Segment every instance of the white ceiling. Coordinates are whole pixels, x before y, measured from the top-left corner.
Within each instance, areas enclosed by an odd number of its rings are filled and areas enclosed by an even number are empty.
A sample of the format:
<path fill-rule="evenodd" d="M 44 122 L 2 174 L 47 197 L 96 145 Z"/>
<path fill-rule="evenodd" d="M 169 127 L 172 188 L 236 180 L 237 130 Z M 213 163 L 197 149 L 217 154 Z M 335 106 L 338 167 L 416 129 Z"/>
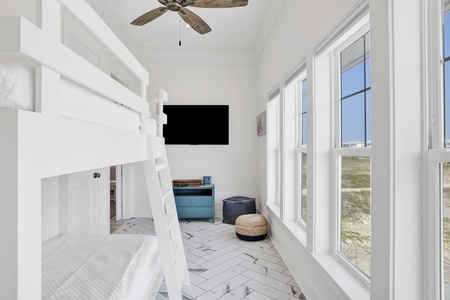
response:
<path fill-rule="evenodd" d="M 166 51 L 220 51 L 251 51 L 258 56 L 275 23 L 286 0 L 250 0 L 247 7 L 215 9 L 217 8 L 188 8 L 207 22 L 212 29 L 210 33 L 202 35 L 187 27 L 181 19 L 181 35 L 182 47 L 178 46 L 180 31 L 180 18 L 178 13 L 169 11 L 157 19 L 141 27 L 130 25 L 130 22 L 139 16 L 162 5 L 156 0 L 86 0 L 104 20 L 107 24 L 127 45 L 131 49 L 140 52 L 152 49 L 157 52 Z"/>

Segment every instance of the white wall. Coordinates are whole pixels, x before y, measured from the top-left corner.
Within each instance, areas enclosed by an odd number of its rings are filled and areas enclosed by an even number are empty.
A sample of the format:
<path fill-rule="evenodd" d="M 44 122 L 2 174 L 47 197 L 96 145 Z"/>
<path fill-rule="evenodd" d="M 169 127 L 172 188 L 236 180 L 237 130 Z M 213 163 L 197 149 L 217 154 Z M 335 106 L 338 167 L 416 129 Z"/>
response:
<path fill-rule="evenodd" d="M 212 104 L 229 105 L 230 119 L 230 146 L 167 146 L 167 151 L 171 174 L 173 179 L 201 179 L 203 175 L 210 175 L 216 187 L 216 216 L 222 216 L 222 199 L 232 196 L 241 195 L 257 197 L 258 173 L 257 163 L 258 159 L 256 128 L 257 80 L 257 65 L 227 65 L 219 63 L 202 65 L 186 63 L 182 64 L 162 64 L 152 65 L 143 63 L 149 72 L 151 80 L 148 90 L 149 98 L 154 96 L 160 88 L 166 89 L 169 96 L 169 104 Z M 139 171 L 132 176 L 140 177 Z M 141 186 L 141 190 L 145 190 L 145 186 Z"/>
<path fill-rule="evenodd" d="M 52 177 L 50 178 L 42 179 L 41 199 L 42 229 L 42 242 L 58 236 L 59 234 L 59 208 L 60 210 L 59 201 L 59 177 Z"/>
<path fill-rule="evenodd" d="M 124 192 L 123 201 L 123 218 L 138 217 L 151 217 L 152 215 L 150 203 L 146 185 L 143 166 L 142 162 L 137 162 L 124 166 L 123 176 L 124 180 L 123 185 L 123 194 Z"/>
<path fill-rule="evenodd" d="M 34 24 L 36 21 L 36 4 L 37 0 L 13 0 L 15 1 L 7 0 L 0 0 L 0 15 L 18 16 L 22 16 Z"/>

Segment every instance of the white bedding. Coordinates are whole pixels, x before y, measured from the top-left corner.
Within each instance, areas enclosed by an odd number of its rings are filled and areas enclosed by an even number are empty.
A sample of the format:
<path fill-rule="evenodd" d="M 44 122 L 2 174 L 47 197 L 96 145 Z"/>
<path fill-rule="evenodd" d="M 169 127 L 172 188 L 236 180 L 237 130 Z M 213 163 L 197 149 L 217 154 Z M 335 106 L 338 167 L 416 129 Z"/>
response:
<path fill-rule="evenodd" d="M 162 280 L 162 265 L 158 253 L 157 237 L 141 235 L 85 235 L 83 236 L 63 236 L 52 239 L 43 243 L 42 250 L 42 299 L 141 299 L 145 293 L 152 280 Z"/>
<path fill-rule="evenodd" d="M 35 88 L 34 86 L 35 82 L 34 69 L 31 65 L 10 59 L 8 62 L 0 60 L 0 108 L 30 110 L 34 110 Z"/>
<path fill-rule="evenodd" d="M 60 105 L 60 115 L 67 118 L 95 123 L 132 131 L 139 132 L 141 122 L 139 114 L 125 107 L 119 105 L 91 91 L 84 89 L 78 85 L 73 83 L 66 79 L 61 78 L 60 91 L 61 100 Z M 23 62 L 14 60 L 0 61 L 0 108 L 9 109 L 18 109 L 34 111 L 35 107 L 35 71 L 33 66 Z M 157 131 L 156 121 L 149 117 L 146 122 L 147 134 L 152 135 L 156 135 Z"/>

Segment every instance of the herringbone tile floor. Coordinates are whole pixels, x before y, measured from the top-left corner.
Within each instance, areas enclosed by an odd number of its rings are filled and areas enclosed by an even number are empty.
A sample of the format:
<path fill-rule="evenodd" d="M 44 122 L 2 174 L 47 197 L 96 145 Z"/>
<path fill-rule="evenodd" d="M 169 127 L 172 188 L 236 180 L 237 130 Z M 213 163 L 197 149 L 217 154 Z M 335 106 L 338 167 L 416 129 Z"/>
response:
<path fill-rule="evenodd" d="M 180 220 L 180 226 L 183 236 L 183 241 L 190 275 L 191 285 L 183 288 L 183 299 L 212 300 L 216 299 L 225 300 L 243 299 L 248 300 L 273 300 L 296 299 L 306 299 L 269 238 L 262 241 L 252 242 L 246 242 L 238 239 L 235 234 L 234 226 L 219 222 L 214 223 L 204 220 Z M 153 220 L 149 218 L 134 218 L 128 220 L 113 233 L 118 234 L 146 234 L 155 235 Z M 158 295 L 157 300 L 167 300 L 168 296 L 164 281 Z"/>

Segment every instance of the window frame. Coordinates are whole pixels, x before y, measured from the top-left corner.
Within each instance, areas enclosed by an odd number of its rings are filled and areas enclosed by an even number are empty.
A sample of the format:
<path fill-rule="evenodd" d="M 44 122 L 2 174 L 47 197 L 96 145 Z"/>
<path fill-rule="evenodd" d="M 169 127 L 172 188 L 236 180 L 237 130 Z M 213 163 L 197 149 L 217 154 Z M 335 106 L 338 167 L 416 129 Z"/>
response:
<path fill-rule="evenodd" d="M 282 133 L 282 96 L 280 87 L 277 87 L 269 94 L 267 106 L 267 151 L 268 155 L 267 160 L 267 194 L 266 203 L 279 218 L 282 199 Z"/>
<path fill-rule="evenodd" d="M 303 100 L 303 82 L 306 82 L 306 93 L 308 90 L 308 84 L 306 68 L 305 66 L 305 70 L 301 72 L 295 80 L 297 81 L 296 86 L 296 96 L 298 97 L 296 100 L 296 130 L 298 131 L 296 134 L 296 195 L 295 204 L 296 202 L 296 221 L 301 225 L 305 227 L 307 226 L 307 220 L 304 220 L 302 216 L 302 206 L 303 202 L 302 195 L 302 188 L 303 184 L 302 179 L 302 155 L 304 154 L 308 157 L 308 143 L 303 144 L 303 118 L 305 114 L 308 118 L 308 107 L 306 107 L 306 112 L 302 111 L 303 104 L 306 99 L 307 103 L 307 97 Z M 306 191 L 307 187 L 308 176 L 306 176 Z M 307 210 L 306 213 L 307 216 Z"/>
<path fill-rule="evenodd" d="M 444 278 L 443 274 L 444 268 L 443 258 L 444 254 L 442 238 L 443 232 L 443 215 L 441 189 L 441 176 L 442 172 L 441 164 L 450 162 L 450 153 L 449 148 L 445 148 L 445 131 L 444 78 L 444 18 L 445 12 L 450 12 L 450 1 L 434 0 L 428 3 L 429 7 L 425 17 L 426 36 L 425 41 L 427 52 L 423 60 L 427 63 L 426 78 L 427 86 L 425 86 L 428 112 L 425 116 L 429 117 L 426 123 L 428 125 L 427 132 L 428 149 L 426 158 L 427 180 L 424 180 L 427 201 L 424 205 L 425 209 L 425 244 L 424 249 L 427 274 L 427 293 L 428 299 L 444 299 Z"/>
<path fill-rule="evenodd" d="M 333 140 L 331 152 L 332 154 L 331 162 L 332 178 L 331 182 L 333 194 L 332 195 L 333 202 L 332 209 L 333 220 L 332 241 L 332 252 L 353 272 L 363 279 L 365 282 L 370 283 L 370 277 L 352 263 L 344 254 L 340 252 L 341 230 L 341 157 L 345 156 L 362 157 L 372 157 L 371 146 L 357 147 L 342 147 L 341 138 L 342 127 L 341 112 L 341 53 L 365 35 L 371 31 L 368 23 L 357 30 L 338 46 L 334 50 L 332 55 L 333 65 L 332 71 L 333 81 L 333 85 L 332 110 L 334 114 L 333 126 L 332 130 L 333 134 Z"/>

